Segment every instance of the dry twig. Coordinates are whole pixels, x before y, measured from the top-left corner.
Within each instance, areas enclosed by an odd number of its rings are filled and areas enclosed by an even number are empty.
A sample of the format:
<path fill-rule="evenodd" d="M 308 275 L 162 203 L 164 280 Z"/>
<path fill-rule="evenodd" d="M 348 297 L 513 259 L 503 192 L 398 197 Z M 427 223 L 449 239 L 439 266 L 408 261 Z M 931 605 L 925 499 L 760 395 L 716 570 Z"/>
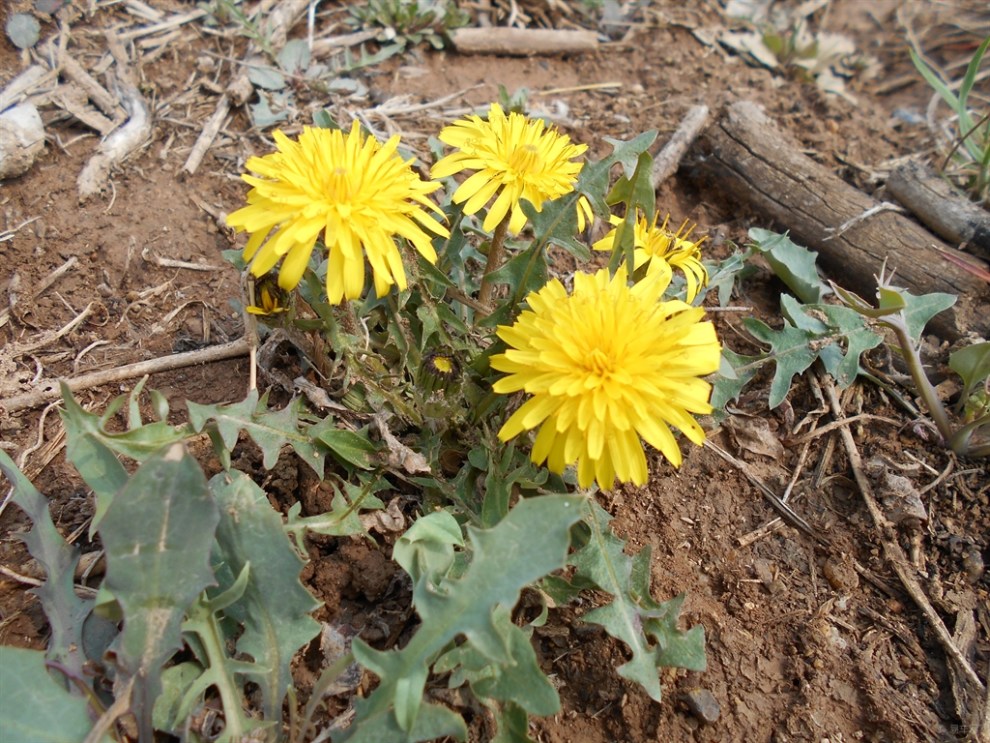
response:
<path fill-rule="evenodd" d="M 984 690 L 984 684 L 953 640 L 944 623 L 931 604 L 914 574 L 906 556 L 897 539 L 892 526 L 884 516 L 874 496 L 872 486 L 865 473 L 863 463 L 851 431 L 844 425 L 840 432 L 855 480 L 876 527 L 880 533 L 885 556 L 897 574 L 902 584 L 935 632 L 936 637 L 949 657 L 969 684 L 982 694 Z M 843 415 L 843 410 L 833 383 L 828 377 L 823 377 L 822 381 L 833 415 L 840 419 Z"/>
<path fill-rule="evenodd" d="M 827 540 L 818 532 L 811 527 L 805 520 L 778 497 L 766 484 L 752 473 L 747 463 L 736 458 L 709 439 L 705 439 L 704 446 L 738 469 L 746 478 L 781 515 L 787 523 L 797 528 L 816 541 L 823 544 L 828 544 Z"/>
<path fill-rule="evenodd" d="M 667 143 L 655 158 L 651 171 L 650 178 L 651 184 L 654 191 L 668 178 L 676 172 L 685 154 L 708 123 L 709 117 L 709 110 L 707 106 L 699 105 L 691 108 L 682 120 L 678 128 Z"/>
<path fill-rule="evenodd" d="M 193 351 L 166 356 L 111 369 L 94 372 L 63 380 L 71 391 L 77 391 L 160 372 L 239 357 L 247 355 L 249 350 L 247 341 L 242 338 L 227 343 Z M 0 401 L 0 416 L 35 407 L 58 397 L 60 393 L 59 386 L 55 381 L 47 381 L 42 388 L 33 392 L 15 396 Z"/>

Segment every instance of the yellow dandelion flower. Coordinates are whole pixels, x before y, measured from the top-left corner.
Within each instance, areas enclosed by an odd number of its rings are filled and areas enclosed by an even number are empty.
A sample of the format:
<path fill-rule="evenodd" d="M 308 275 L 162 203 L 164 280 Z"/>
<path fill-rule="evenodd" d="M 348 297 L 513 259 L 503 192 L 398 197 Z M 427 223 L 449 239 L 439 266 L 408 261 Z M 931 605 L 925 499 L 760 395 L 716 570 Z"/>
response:
<path fill-rule="evenodd" d="M 677 467 L 683 458 L 670 426 L 678 428 L 690 441 L 700 445 L 706 436 L 692 415 L 710 413 L 710 384 L 701 378 L 719 368 L 720 348 L 712 322 L 703 322 L 704 310 L 679 301 L 660 301 L 668 283 L 657 273 L 630 287 L 623 267 L 611 279 L 606 268 L 594 274 L 576 273 L 571 295 L 556 278 L 526 298 L 529 306 L 511 326 L 499 326 L 498 335 L 510 348 L 492 358 L 491 367 L 508 374 L 493 385 L 496 393 L 524 391 L 532 396 L 504 423 L 498 435 L 504 441 L 540 426 L 533 445 L 532 460 L 560 474 L 567 465 L 576 464 L 579 486 L 586 487 L 597 480 L 599 487 L 608 490 L 616 479 L 642 486 L 648 480 L 647 464 L 641 439 L 657 449 Z"/>
<path fill-rule="evenodd" d="M 439 160 L 430 171 L 433 178 L 443 178 L 465 170 L 474 171 L 457 189 L 453 196 L 454 203 L 464 203 L 464 214 L 474 214 L 496 197 L 483 223 L 483 229 L 491 231 L 510 213 L 509 232 L 518 233 L 525 225 L 526 217 L 519 204 L 522 199 L 529 201 L 539 211 L 545 202 L 572 192 L 583 163 L 572 161 L 587 151 L 587 146 L 572 144 L 568 136 L 559 134 L 554 128 L 546 129 L 543 120 L 531 120 L 520 114 L 511 112 L 507 115 L 498 104 L 491 104 L 487 121 L 476 115 L 471 115 L 444 128 L 438 136 L 441 141 L 458 150 Z M 583 214 L 579 204 L 578 213 L 579 222 L 590 215 L 590 204 Z"/>
<path fill-rule="evenodd" d="M 243 252 L 254 276 L 263 276 L 281 260 L 278 281 L 280 287 L 289 291 L 299 284 L 320 233 L 329 254 L 326 293 L 331 304 L 361 297 L 365 281 L 365 256 L 371 265 L 377 296 L 384 296 L 394 285 L 406 289 L 406 275 L 395 239 L 398 235 L 409 241 L 424 258 L 435 263 L 437 257 L 427 231 L 447 238 L 449 231 L 425 210 L 440 211 L 426 196 L 441 185 L 423 180 L 397 152 L 399 137 L 395 135 L 382 145 L 372 136 L 364 137 L 356 121 L 349 132 L 306 127 L 296 142 L 278 130 L 273 135 L 278 151 L 262 157 L 250 157 L 246 166 L 258 176 L 241 176 L 252 188 L 247 197 L 248 205 L 227 216 L 228 226 L 251 233 Z"/>
<path fill-rule="evenodd" d="M 675 233 L 668 229 L 669 214 L 658 228 L 657 223 L 658 213 L 648 225 L 645 215 L 639 215 L 634 230 L 634 264 L 636 269 L 648 263 L 648 273 L 659 272 L 668 276 L 668 281 L 674 267 L 682 270 L 685 276 L 688 302 L 692 302 L 700 289 L 708 284 L 708 273 L 700 259 L 700 246 L 706 237 L 693 241 L 689 239 L 694 226 L 685 221 Z M 613 250 L 616 233 L 615 228 L 592 246 L 597 250 Z M 621 217 L 613 216 L 609 219 L 612 224 L 617 225 L 623 221 Z"/>

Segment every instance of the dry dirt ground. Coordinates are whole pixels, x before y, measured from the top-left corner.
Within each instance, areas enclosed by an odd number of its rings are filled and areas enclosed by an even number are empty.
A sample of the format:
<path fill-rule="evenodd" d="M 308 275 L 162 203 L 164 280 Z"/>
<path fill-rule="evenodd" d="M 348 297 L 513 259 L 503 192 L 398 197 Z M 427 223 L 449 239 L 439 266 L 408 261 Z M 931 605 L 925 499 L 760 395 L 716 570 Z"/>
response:
<path fill-rule="evenodd" d="M 801 461 L 795 431 L 823 408 L 807 379 L 801 379 L 782 408 L 768 413 L 765 379 L 733 406 L 733 416 L 711 436 L 779 494 L 797 471 L 792 504 L 822 538 L 819 542 L 786 525 L 749 538 L 777 515 L 743 473 L 708 449 L 692 449 L 679 472 L 656 459 L 648 488 L 623 488 L 602 499 L 630 546 L 653 548 L 653 594 L 660 599 L 687 592 L 685 621 L 707 630 L 708 671 L 664 674 L 665 700 L 658 704 L 613 672 L 625 650 L 597 629 L 574 621 L 584 606 L 563 610 L 534 638 L 541 661 L 561 692 L 563 712 L 536 722 L 531 734 L 545 743 L 625 741 L 943 741 L 963 739 L 965 710 L 958 709 L 944 649 L 885 559 L 880 536 L 854 484 L 842 446 L 823 435 Z M 22 298 L 71 257 L 72 268 L 33 301 L 18 301 L 0 332 L 0 344 L 42 342 L 3 372 L 6 395 L 29 390 L 35 377 L 71 376 L 227 341 L 241 333 L 239 278 L 219 253 L 238 244 L 222 225 L 222 215 L 240 205 L 246 189 L 238 179 L 247 156 L 270 151 L 270 133 L 254 130 L 243 109 L 235 107 L 195 175 L 180 174 L 184 161 L 245 50 L 245 38 L 193 22 L 129 48 L 133 72 L 154 115 L 149 141 L 113 171 L 106 191 L 80 204 L 75 180 L 99 143 L 99 136 L 52 104 L 43 109 L 49 141 L 30 172 L 1 184 L 0 302 Z M 849 36 L 859 51 L 877 58 L 875 71 L 847 83 L 854 101 L 828 95 L 790 75 L 752 66 L 708 41 L 725 21 L 716 2 L 643 2 L 634 24 L 597 52 L 570 56 L 474 57 L 420 47 L 351 75 L 369 91 L 365 97 L 322 96 L 297 90 L 298 115 L 284 125 L 295 130 L 319 107 L 330 106 L 341 119 L 359 113 L 379 131 L 401 131 L 418 144 L 458 113 L 526 87 L 531 111 L 555 113 L 573 139 L 589 143 L 592 157 L 608 152 L 604 136 L 626 138 L 655 127 L 665 141 L 691 106 L 703 102 L 717 115 L 729 101 L 753 99 L 816 160 L 870 193 L 892 158 L 924 151 L 931 143 L 924 119 L 931 94 L 910 66 L 906 40 L 909 33 L 944 66 L 967 61 L 977 43 L 978 4 L 845 0 L 819 3 L 813 26 Z M 981 566 L 990 558 L 990 481 L 984 461 L 958 461 L 929 443 L 924 431 L 872 387 L 861 387 L 847 398 L 847 413 L 868 412 L 896 419 L 899 425 L 868 421 L 852 428 L 860 451 L 922 487 L 930 521 L 899 538 L 920 562 L 920 583 L 951 632 L 965 613 L 977 619 L 972 662 L 985 679 L 990 651 L 989 581 Z M 410 613 L 386 544 L 326 538 L 314 546 L 304 579 L 324 604 L 317 618 L 351 625 L 373 644 L 399 634 Z M 79 538 L 93 510 L 85 488 L 60 453 L 58 416 L 40 406 L 3 418 L 3 445 L 50 498 L 58 528 Z M 774 226 L 722 199 L 716 188 L 698 188 L 687 165 L 659 188 L 660 209 L 697 221 L 713 256 L 724 257 L 752 226 Z M 10 507 L 0 520 L 0 643 L 42 648 L 47 628 L 38 603 L 13 574 L 31 573 L 15 534 L 25 523 Z M 127 30 L 148 23 L 120 4 L 80 2 L 61 11 L 72 56 L 105 82 L 105 29 Z M 244 358 L 153 375 L 148 385 L 165 393 L 179 418 L 186 399 L 203 403 L 240 400 L 248 380 Z M 268 485 L 284 504 L 299 497 L 310 514 L 321 509 L 321 490 L 287 456 Z M 774 324 L 780 287 L 763 271 L 742 284 L 733 300 Z M 748 352 L 737 313 L 718 313 L 720 336 L 738 352 Z M 4 39 L 0 41 L 0 84 L 9 81 L 28 60 Z M 81 403 L 97 411 L 134 381 L 79 392 Z M 341 2 L 323 2 L 317 20 L 321 33 L 344 18 Z M 398 101 L 426 105 L 416 112 L 374 113 L 376 104 Z M 150 4 L 168 17 L 196 8 L 192 3 L 162 0 Z M 691 708 L 700 691 L 709 691 L 720 707 L 716 715 Z M 568 24 L 557 3 L 537 3 L 550 23 Z M 43 337 L 90 308 L 82 323 L 55 339 Z M 199 270 L 159 265 L 156 258 L 199 264 Z M 6 2 L 0 20 L 30 4 Z M 42 38 L 58 33 L 55 21 L 43 22 Z M 304 21 L 291 34 L 305 36 Z"/>

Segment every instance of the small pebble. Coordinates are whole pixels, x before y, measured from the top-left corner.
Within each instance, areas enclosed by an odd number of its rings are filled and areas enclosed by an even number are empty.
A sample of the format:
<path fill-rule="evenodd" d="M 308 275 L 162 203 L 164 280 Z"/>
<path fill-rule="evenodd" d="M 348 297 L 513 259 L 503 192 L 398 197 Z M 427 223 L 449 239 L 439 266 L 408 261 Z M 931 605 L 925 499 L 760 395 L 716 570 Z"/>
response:
<path fill-rule="evenodd" d="M 720 704 L 708 689 L 697 688 L 688 691 L 680 697 L 692 715 L 702 723 L 709 724 L 716 722 L 720 715 Z"/>
<path fill-rule="evenodd" d="M 985 565 L 981 554 L 978 548 L 972 547 L 962 559 L 962 566 L 970 583 L 974 585 L 980 581 L 985 572 Z"/>
<path fill-rule="evenodd" d="M 822 571 L 830 586 L 835 590 L 847 593 L 857 588 L 859 584 L 859 577 L 852 565 L 842 561 L 831 558 L 829 558 L 822 567 Z"/>

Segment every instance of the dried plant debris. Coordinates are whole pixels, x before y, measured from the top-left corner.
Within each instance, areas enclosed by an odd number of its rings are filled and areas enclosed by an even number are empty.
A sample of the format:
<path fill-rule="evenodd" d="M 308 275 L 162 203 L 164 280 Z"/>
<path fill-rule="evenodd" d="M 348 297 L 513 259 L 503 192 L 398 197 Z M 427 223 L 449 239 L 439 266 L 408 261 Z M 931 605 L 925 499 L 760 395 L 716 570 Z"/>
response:
<path fill-rule="evenodd" d="M 868 79 L 877 73 L 878 63 L 875 58 L 857 52 L 855 42 L 846 35 L 813 29 L 812 15 L 828 3 L 822 2 L 804 3 L 792 12 L 769 7 L 772 3 L 730 1 L 724 13 L 730 18 L 747 23 L 747 27 L 739 29 L 724 29 L 718 35 L 718 41 L 728 49 L 738 54 L 751 65 L 764 67 L 814 83 L 824 92 L 840 96 L 855 104 L 856 98 L 846 87 L 851 78 Z"/>

